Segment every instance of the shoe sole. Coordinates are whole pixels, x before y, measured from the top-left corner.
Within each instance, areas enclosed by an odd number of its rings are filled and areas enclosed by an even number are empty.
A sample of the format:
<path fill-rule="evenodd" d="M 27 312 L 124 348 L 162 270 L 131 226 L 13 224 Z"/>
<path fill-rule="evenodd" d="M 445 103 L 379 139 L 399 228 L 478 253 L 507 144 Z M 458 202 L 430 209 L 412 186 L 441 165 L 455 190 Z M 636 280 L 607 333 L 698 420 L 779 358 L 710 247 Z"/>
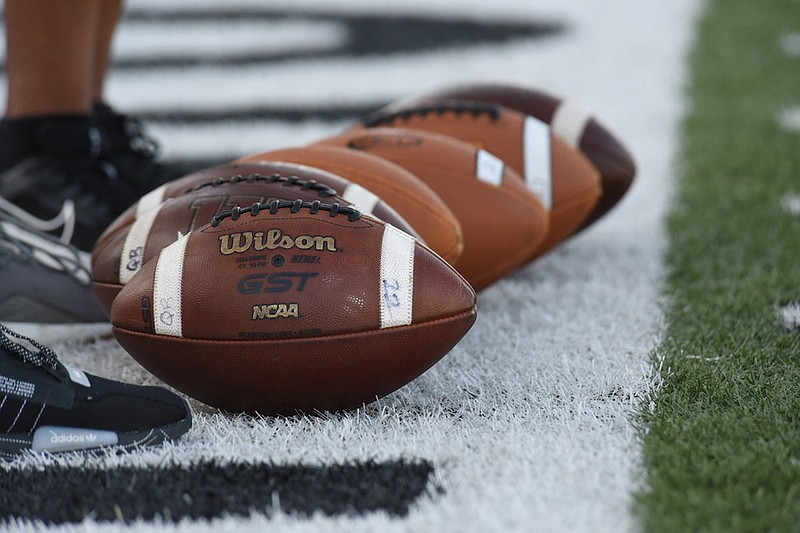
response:
<path fill-rule="evenodd" d="M 137 431 L 119 433 L 105 430 L 51 426 L 41 426 L 31 434 L 8 434 L 0 435 L 0 459 L 11 460 L 29 452 L 42 453 L 87 452 L 109 449 L 121 451 L 129 451 L 144 447 L 152 446 L 177 439 L 191 428 L 193 420 L 185 402 L 188 415 L 182 420 L 165 426 Z"/>

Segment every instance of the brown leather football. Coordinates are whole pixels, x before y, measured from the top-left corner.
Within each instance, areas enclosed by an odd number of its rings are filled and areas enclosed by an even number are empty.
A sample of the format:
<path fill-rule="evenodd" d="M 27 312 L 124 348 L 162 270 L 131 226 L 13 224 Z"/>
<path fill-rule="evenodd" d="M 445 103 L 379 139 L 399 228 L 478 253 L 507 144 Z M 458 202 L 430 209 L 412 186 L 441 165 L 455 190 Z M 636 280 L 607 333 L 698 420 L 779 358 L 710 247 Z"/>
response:
<path fill-rule="evenodd" d="M 636 174 L 636 164 L 630 152 L 619 138 L 591 112 L 578 103 L 536 88 L 509 84 L 488 82 L 452 86 L 404 99 L 389 106 L 385 111 L 397 111 L 403 108 L 428 104 L 444 99 L 456 99 L 499 104 L 537 118 L 550 125 L 555 133 L 569 144 L 581 150 L 592 162 L 601 173 L 602 196 L 595 208 L 581 227 L 582 229 L 595 222 L 604 215 L 622 199 L 633 182 Z"/>
<path fill-rule="evenodd" d="M 460 226 L 454 214 L 432 189 L 407 170 L 385 159 L 366 153 L 333 146 L 315 146 L 293 147 L 258 153 L 239 159 L 238 162 L 269 161 L 286 161 L 323 169 L 341 176 L 370 190 L 394 208 L 416 231 L 427 245 L 452 265 L 458 260 L 463 248 L 463 239 Z"/>
<path fill-rule="evenodd" d="M 527 185 L 550 211 L 550 222 L 548 235 L 533 257 L 539 256 L 550 250 L 575 232 L 593 211 L 601 195 L 599 172 L 583 154 L 552 133 L 544 122 L 501 105 L 453 100 L 441 100 L 433 103 L 406 107 L 393 112 L 376 112 L 354 128 L 394 127 L 425 130 L 452 136 L 482 148 L 503 160 L 522 177 Z"/>
<path fill-rule="evenodd" d="M 520 176 L 500 159 L 473 145 L 448 136 L 425 131 L 388 128 L 356 130 L 321 140 L 320 144 L 346 147 L 367 152 L 387 159 L 407 169 L 431 187 L 451 209 L 461 225 L 465 248 L 455 266 L 476 290 L 481 290 L 523 265 L 540 246 L 547 234 L 548 226 L 548 213 L 541 201 L 528 189 Z"/>
<path fill-rule="evenodd" d="M 103 309 L 109 313 L 113 301 L 122 286 L 148 261 L 167 245 L 175 241 L 179 236 L 207 223 L 219 212 L 237 206 L 245 206 L 274 199 L 294 200 L 298 198 L 309 201 L 318 200 L 352 206 L 374 215 L 413 235 L 415 231 L 390 206 L 362 187 L 326 171 L 292 163 L 265 163 L 227 164 L 200 171 L 167 184 L 151 192 L 119 217 L 100 238 L 92 253 L 92 285 Z"/>
<path fill-rule="evenodd" d="M 141 364 L 166 383 L 203 402 L 225 410 L 277 414 L 354 409 L 390 393 L 419 376 L 451 350 L 473 324 L 476 317 L 476 293 L 456 270 L 419 241 L 390 225 L 348 207 L 328 203 L 278 200 L 217 214 L 211 223 L 195 230 L 165 248 L 127 283 L 112 305 L 111 320 L 117 341 Z"/>

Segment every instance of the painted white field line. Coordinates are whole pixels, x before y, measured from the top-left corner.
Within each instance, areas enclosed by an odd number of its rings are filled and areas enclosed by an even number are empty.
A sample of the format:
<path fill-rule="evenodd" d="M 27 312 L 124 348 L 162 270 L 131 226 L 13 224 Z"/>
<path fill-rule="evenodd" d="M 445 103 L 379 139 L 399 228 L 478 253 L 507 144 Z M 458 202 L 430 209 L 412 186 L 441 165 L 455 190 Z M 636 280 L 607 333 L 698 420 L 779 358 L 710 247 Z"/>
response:
<path fill-rule="evenodd" d="M 800 57 L 800 32 L 789 32 L 781 35 L 780 38 L 780 45 L 786 55 L 792 57 Z"/>
<path fill-rule="evenodd" d="M 790 331 L 800 332 L 800 303 L 796 302 L 792 302 L 778 308 L 778 312 L 780 320 L 784 328 Z"/>
<path fill-rule="evenodd" d="M 788 191 L 781 199 L 781 206 L 785 213 L 794 216 L 800 216 L 800 194 L 794 191 Z"/>
<path fill-rule="evenodd" d="M 780 111 L 778 118 L 778 122 L 781 128 L 788 132 L 800 132 L 800 106 L 790 106 L 792 107 L 787 107 Z"/>

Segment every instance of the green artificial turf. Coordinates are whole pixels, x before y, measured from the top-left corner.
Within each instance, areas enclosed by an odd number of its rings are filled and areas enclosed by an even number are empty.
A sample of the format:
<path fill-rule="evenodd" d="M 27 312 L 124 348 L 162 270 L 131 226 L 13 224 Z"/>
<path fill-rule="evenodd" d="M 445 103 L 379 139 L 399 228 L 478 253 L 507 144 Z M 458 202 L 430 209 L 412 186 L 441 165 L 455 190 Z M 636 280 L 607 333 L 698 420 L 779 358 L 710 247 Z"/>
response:
<path fill-rule="evenodd" d="M 783 328 L 777 309 L 784 304 L 800 300 L 800 216 L 787 214 L 781 207 L 781 197 L 792 191 L 800 195 L 800 133 L 782 130 L 777 119 L 782 109 L 800 105 L 800 58 L 786 55 L 780 45 L 781 34 L 800 31 L 800 2 L 793 0 L 710 0 L 700 24 L 690 61 L 689 108 L 682 126 L 682 144 L 677 167 L 678 189 L 668 224 L 672 242 L 667 257 L 666 309 L 667 327 L 663 343 L 653 356 L 656 365 L 663 359 L 664 387 L 643 405 L 642 424 L 646 488 L 636 496 L 636 509 L 644 531 L 800 531 L 800 334 Z"/>

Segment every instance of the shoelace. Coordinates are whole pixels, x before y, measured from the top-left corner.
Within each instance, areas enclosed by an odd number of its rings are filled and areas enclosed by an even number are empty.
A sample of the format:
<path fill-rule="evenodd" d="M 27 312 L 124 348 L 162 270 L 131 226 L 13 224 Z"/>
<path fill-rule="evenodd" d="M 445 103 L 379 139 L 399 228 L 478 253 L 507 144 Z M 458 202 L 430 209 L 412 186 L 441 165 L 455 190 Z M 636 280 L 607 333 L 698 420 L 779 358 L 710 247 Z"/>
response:
<path fill-rule="evenodd" d="M 58 365 L 58 360 L 56 355 L 53 350 L 27 337 L 17 333 L 0 324 L 0 347 L 15 355 L 20 361 L 53 371 L 57 369 Z M 11 339 L 14 338 L 25 342 L 38 351 L 33 351 Z"/>
<path fill-rule="evenodd" d="M 0 216 L 0 253 L 7 250 L 25 260 L 32 260 L 50 269 L 64 272 L 83 285 L 87 285 L 91 282 L 90 263 L 90 255 L 45 234 L 26 229 L 13 222 L 6 217 Z"/>
<path fill-rule="evenodd" d="M 338 203 L 323 203 L 317 200 L 310 202 L 305 202 L 300 199 L 292 201 L 288 201 L 274 200 L 268 203 L 254 203 L 249 207 L 234 207 L 230 210 L 220 212 L 212 218 L 211 223 L 212 227 L 217 227 L 223 219 L 230 217 L 234 222 L 245 213 L 250 213 L 252 217 L 256 217 L 261 213 L 277 214 L 279 210 L 288 208 L 291 213 L 296 213 L 303 209 L 308 209 L 310 213 L 315 215 L 321 211 L 327 211 L 330 217 L 335 217 L 341 215 L 347 215 L 350 223 L 360 219 L 362 215 L 361 212 L 351 207 L 342 206 Z"/>
<path fill-rule="evenodd" d="M 143 157 L 148 158 L 154 158 L 158 153 L 160 147 L 157 141 L 146 134 L 139 120 L 123 115 L 117 114 L 118 118 L 123 122 L 123 130 L 127 138 L 131 150 Z"/>
<path fill-rule="evenodd" d="M 160 148 L 159 143 L 153 138 L 146 134 L 140 120 L 125 114 L 118 112 L 105 103 L 97 103 L 92 113 L 108 136 L 104 141 L 110 150 L 128 150 L 142 158 L 152 159 L 157 156 Z"/>

